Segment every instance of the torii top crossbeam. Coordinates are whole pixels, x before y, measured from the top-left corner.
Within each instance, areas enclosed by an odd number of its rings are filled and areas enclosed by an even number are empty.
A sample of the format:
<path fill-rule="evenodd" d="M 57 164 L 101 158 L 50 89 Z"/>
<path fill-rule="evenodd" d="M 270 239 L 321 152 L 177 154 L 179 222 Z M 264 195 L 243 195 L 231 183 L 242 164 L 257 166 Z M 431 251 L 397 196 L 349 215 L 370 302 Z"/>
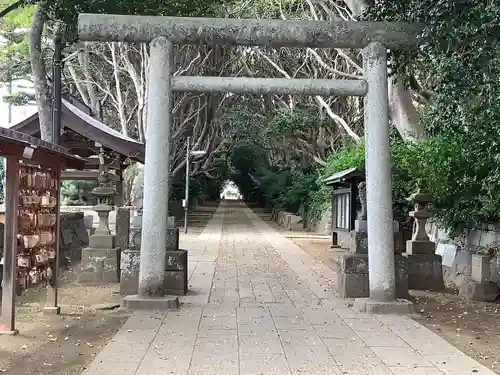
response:
<path fill-rule="evenodd" d="M 417 36 L 421 28 L 414 24 L 387 22 L 316 21 L 308 20 L 270 20 L 179 17 L 95 14 L 79 14 L 78 33 L 81 41 L 91 41 L 148 43 L 159 36 L 165 36 L 175 44 L 205 43 L 212 45 L 255 45 L 277 47 L 343 48 L 362 48 L 373 42 L 381 42 L 388 48 L 393 50 L 412 49 L 418 46 Z"/>

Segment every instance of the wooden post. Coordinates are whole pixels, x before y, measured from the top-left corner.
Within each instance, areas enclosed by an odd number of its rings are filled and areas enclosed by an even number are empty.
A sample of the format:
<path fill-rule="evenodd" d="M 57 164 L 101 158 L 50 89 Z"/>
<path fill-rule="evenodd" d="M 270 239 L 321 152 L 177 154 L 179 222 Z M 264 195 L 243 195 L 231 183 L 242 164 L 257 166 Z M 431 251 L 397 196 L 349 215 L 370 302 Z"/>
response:
<path fill-rule="evenodd" d="M 60 308 L 58 305 L 58 288 L 59 276 L 60 254 L 60 187 L 61 189 L 60 178 L 61 172 L 59 167 L 55 168 L 56 178 L 58 184 L 57 193 L 56 218 L 56 227 L 55 250 L 55 257 L 53 261 L 51 269 L 52 273 L 51 277 L 47 285 L 47 294 L 46 305 L 44 308 L 44 314 L 51 314 L 60 315 Z"/>
<path fill-rule="evenodd" d="M 355 182 L 351 181 L 349 185 L 350 185 L 350 193 L 349 198 L 350 200 L 349 205 L 350 203 L 349 222 L 349 231 L 350 231 L 354 230 L 355 226 L 355 221 L 357 218 L 357 187 Z"/>
<path fill-rule="evenodd" d="M 121 207 L 124 205 L 124 194 L 123 190 L 124 186 L 123 178 L 122 163 L 120 163 L 120 169 L 116 170 L 116 176 L 118 177 L 116 181 L 116 194 L 114 200 L 114 204 L 116 208 Z"/>
<path fill-rule="evenodd" d="M 19 190 L 19 161 L 17 157 L 8 155 L 7 159 L 5 199 L 4 247 L 4 260 L 2 288 L 2 306 L 0 324 L 0 334 L 14 335 L 19 334 L 15 327 L 15 304 L 17 280 L 17 256 L 18 241 L 17 237 L 18 227 L 18 212 Z"/>

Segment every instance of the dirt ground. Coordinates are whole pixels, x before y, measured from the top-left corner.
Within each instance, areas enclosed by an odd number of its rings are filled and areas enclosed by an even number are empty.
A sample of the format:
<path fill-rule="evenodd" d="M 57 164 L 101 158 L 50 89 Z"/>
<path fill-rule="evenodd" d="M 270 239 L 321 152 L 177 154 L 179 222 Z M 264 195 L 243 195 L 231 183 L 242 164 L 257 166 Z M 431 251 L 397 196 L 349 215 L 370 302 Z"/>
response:
<path fill-rule="evenodd" d="M 24 292 L 22 296 L 18 298 L 16 322 L 19 336 L 0 336 L 0 373 L 19 375 L 80 375 L 85 368 L 109 341 L 128 318 L 128 314 L 117 311 L 115 307 L 119 305 L 121 298 L 117 292 L 118 284 L 99 286 L 82 286 L 75 284 L 72 272 L 67 271 L 64 278 L 65 282 L 60 289 L 59 294 L 61 310 L 61 316 L 44 316 L 43 311 L 44 302 L 46 293 L 45 288 L 35 288 Z"/>
<path fill-rule="evenodd" d="M 418 314 L 416 320 L 436 333 L 463 352 L 494 371 L 500 374 L 500 303 L 485 303 L 472 301 L 459 297 L 454 290 L 443 293 L 436 293 L 417 291 L 410 291 L 415 310 Z M 330 239 L 289 238 L 295 243 L 318 260 L 331 267 L 329 254 L 330 248 Z"/>

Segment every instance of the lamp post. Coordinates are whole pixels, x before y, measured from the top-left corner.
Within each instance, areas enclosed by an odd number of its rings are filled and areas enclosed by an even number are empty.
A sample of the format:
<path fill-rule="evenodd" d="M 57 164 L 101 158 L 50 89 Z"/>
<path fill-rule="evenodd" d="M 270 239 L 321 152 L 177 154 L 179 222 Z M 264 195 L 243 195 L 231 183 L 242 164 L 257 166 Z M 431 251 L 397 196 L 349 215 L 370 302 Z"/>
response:
<path fill-rule="evenodd" d="M 185 198 L 183 202 L 184 214 L 184 233 L 187 234 L 188 220 L 188 211 L 189 189 L 190 165 L 190 156 L 201 156 L 206 155 L 206 151 L 191 151 L 191 139 L 189 136 L 187 139 L 186 163 L 185 189 Z"/>

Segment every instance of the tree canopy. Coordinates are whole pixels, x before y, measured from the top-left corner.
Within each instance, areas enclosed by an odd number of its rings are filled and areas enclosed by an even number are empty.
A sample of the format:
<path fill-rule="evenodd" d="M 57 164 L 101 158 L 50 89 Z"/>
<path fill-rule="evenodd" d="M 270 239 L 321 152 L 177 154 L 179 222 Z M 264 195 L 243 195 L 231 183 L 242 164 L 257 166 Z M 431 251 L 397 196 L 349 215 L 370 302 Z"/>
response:
<path fill-rule="evenodd" d="M 179 1 L 175 2 L 123 0 L 85 2 L 73 0 L 41 1 L 36 4 L 44 13 L 44 36 L 41 40 L 43 75 L 50 86 L 51 41 L 58 25 L 65 25 L 70 41 L 78 12 L 199 16 L 209 16 L 328 20 L 364 18 L 368 20 L 417 22 L 423 24 L 419 51 L 391 53 L 391 121 L 395 129 L 392 136 L 394 206 L 396 211 L 404 213 L 407 208 L 406 198 L 420 181 L 432 196 L 434 213 L 447 228 L 452 229 L 499 221 L 500 173 L 499 169 L 500 151 L 498 138 L 500 122 L 500 44 L 498 40 L 500 20 L 500 4 L 487 0 L 378 0 L 368 7 L 363 0 L 323 3 L 295 0 L 264 3 L 260 0 L 240 1 Z M 181 186 L 186 137 L 191 136 L 197 149 L 207 150 L 207 156 L 195 160 L 193 184 L 202 195 L 205 188 L 213 197 L 227 177 L 233 179 L 246 197 L 304 213 L 314 222 L 328 203 L 328 193 L 320 182 L 326 175 L 351 166 L 363 166 L 363 107 L 360 99 L 316 96 L 311 98 L 285 95 L 250 96 L 184 94 L 176 98 L 172 154 L 173 175 Z M 146 46 L 127 45 L 120 43 L 82 43 L 67 47 L 65 55 L 76 54 L 64 64 L 64 89 L 80 99 L 106 122 L 124 134 L 144 140 L 148 50 Z M 341 49 L 326 49 L 210 48 L 202 46 L 178 47 L 176 74 L 296 78 L 321 78 L 360 79 L 364 73 L 359 51 Z M 0 80 L 27 77 L 38 83 L 41 75 L 32 74 L 33 53 L 29 62 L 27 36 L 14 30 L 30 25 L 34 7 L 31 1 L 1 0 L 4 6 L 15 8 L 2 23 L 2 32 L 8 42 L 0 51 Z M 18 96 L 19 103 L 33 98 Z"/>

